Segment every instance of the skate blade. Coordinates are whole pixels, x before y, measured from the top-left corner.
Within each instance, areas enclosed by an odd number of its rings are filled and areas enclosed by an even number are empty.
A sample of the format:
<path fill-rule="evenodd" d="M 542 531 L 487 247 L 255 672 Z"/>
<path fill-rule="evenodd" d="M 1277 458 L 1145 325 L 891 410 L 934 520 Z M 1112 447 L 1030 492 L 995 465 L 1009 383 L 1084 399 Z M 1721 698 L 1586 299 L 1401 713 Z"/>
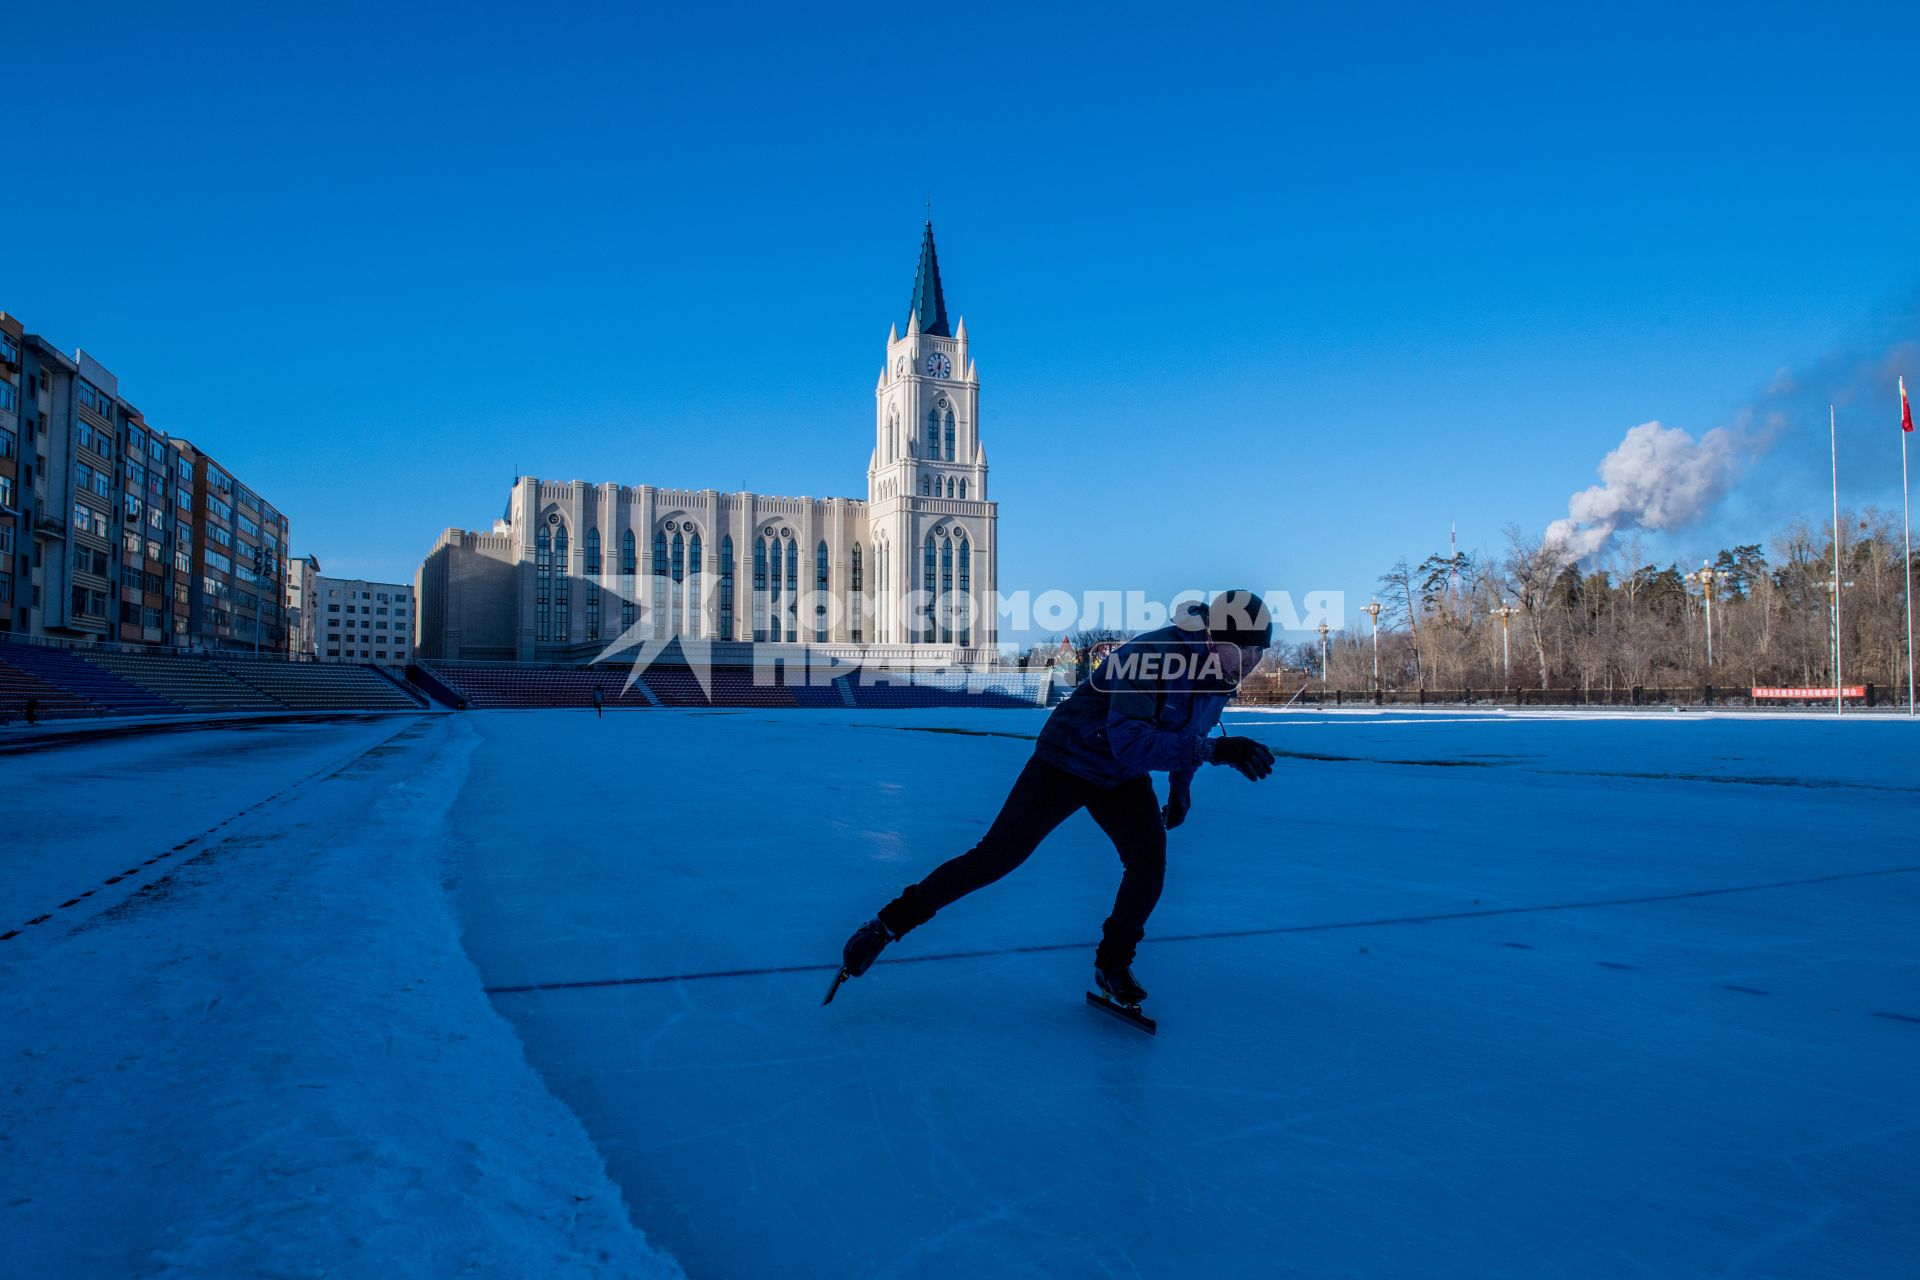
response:
<path fill-rule="evenodd" d="M 823 1006 L 831 1004 L 838 989 L 849 976 L 844 966 L 838 971 L 829 988 L 822 1002 Z"/>
<path fill-rule="evenodd" d="M 1126 1006 L 1118 1004 L 1109 997 L 1090 991 L 1085 994 L 1088 1004 L 1100 1009 L 1150 1035 L 1157 1035 L 1157 1022 L 1140 1012 L 1138 1006 Z"/>

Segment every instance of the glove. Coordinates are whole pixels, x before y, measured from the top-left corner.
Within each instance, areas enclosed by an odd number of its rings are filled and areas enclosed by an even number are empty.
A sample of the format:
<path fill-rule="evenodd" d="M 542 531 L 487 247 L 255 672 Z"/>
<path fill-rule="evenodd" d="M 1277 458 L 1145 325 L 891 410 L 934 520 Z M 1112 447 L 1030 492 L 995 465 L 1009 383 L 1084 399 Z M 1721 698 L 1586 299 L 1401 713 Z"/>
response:
<path fill-rule="evenodd" d="M 1229 765 L 1250 780 L 1262 780 L 1271 774 L 1274 762 L 1274 755 L 1265 745 L 1251 738 L 1236 736 L 1226 736 L 1213 739 L 1210 763 Z"/>
<path fill-rule="evenodd" d="M 1184 789 L 1174 789 L 1169 792 L 1168 799 L 1162 810 L 1163 824 L 1168 831 L 1180 826 L 1185 820 L 1192 806 L 1191 792 Z"/>

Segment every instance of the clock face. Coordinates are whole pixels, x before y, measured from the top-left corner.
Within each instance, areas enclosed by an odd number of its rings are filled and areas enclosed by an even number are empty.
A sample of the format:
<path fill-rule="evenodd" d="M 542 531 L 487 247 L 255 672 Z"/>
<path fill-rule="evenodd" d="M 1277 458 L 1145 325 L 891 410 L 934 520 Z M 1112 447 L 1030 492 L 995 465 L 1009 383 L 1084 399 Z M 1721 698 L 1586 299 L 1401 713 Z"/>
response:
<path fill-rule="evenodd" d="M 929 355 L 926 360 L 926 367 L 928 374 L 936 378 L 945 379 L 951 375 L 951 362 L 944 353 L 936 352 Z"/>

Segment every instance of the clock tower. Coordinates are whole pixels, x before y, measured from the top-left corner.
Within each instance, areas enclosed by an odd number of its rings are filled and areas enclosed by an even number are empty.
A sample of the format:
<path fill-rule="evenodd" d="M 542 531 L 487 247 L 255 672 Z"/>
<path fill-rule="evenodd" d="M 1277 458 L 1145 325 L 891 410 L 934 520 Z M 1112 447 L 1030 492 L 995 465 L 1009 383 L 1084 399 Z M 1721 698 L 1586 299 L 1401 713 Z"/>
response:
<path fill-rule="evenodd" d="M 978 431 L 978 381 L 964 320 L 950 328 L 930 219 L 925 225 L 906 329 L 890 331 L 884 365 L 876 389 L 876 437 L 869 467 L 868 526 L 875 545 L 876 638 L 883 644 L 932 643 L 961 650 L 991 648 L 995 638 L 992 604 L 996 573 L 995 504 L 987 499 L 988 464 Z"/>

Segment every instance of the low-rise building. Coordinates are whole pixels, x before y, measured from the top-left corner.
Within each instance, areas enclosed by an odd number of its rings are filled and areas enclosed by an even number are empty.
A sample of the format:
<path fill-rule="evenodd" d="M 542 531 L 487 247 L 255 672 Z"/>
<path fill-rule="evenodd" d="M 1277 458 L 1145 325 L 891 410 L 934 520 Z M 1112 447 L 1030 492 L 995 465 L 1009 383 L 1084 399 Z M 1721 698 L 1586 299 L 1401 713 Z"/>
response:
<path fill-rule="evenodd" d="M 413 660 L 415 616 L 414 591 L 410 585 L 335 578 L 316 576 L 313 600 L 314 622 L 318 660 L 404 666 Z"/>
<path fill-rule="evenodd" d="M 318 656 L 315 601 L 320 565 L 315 557 L 310 555 L 290 560 L 286 567 L 286 607 L 289 655 L 310 659 Z"/>

